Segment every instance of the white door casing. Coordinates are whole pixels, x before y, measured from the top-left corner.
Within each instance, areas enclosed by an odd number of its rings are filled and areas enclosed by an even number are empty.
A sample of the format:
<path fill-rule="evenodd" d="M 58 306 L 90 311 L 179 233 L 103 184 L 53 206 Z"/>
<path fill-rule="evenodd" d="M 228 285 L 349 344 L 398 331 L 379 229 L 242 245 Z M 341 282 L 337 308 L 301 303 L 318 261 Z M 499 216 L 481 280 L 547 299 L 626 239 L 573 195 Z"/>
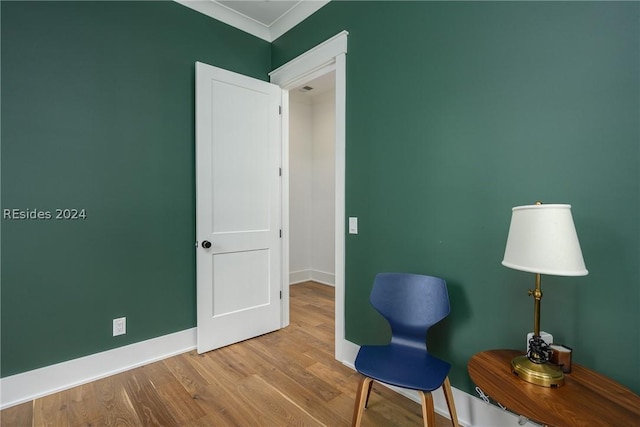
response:
<path fill-rule="evenodd" d="M 196 190 L 197 344 L 199 353 L 211 350 L 273 331 L 281 327 L 282 253 L 281 224 L 281 132 L 280 113 L 281 89 L 275 85 L 198 62 L 196 66 Z"/>
<path fill-rule="evenodd" d="M 336 78 L 335 97 L 335 217 L 335 358 L 352 367 L 359 347 L 345 339 L 345 182 L 346 160 L 346 77 L 347 31 L 343 31 L 269 73 L 271 81 L 284 89 L 283 102 L 283 164 L 288 166 L 288 129 L 289 125 L 288 118 L 289 112 L 288 91 L 325 73 L 335 71 Z M 283 271 L 289 273 L 288 213 L 289 207 L 288 168 L 285 166 L 283 176 L 283 212 L 284 246 Z M 283 316 L 288 316 L 288 286 L 283 288 Z M 282 321 L 288 324 L 288 317 Z"/>

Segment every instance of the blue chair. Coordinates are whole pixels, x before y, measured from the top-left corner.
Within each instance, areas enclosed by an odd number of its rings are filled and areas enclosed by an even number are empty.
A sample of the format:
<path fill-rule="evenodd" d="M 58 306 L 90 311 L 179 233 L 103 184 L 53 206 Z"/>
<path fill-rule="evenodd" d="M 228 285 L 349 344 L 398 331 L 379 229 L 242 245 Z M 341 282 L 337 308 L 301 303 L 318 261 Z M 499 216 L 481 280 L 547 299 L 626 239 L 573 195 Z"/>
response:
<path fill-rule="evenodd" d="M 380 273 L 375 278 L 370 298 L 371 304 L 388 321 L 392 333 L 391 342 L 387 345 L 362 345 L 355 360 L 356 370 L 364 376 L 359 384 L 354 411 L 352 426 L 360 426 L 363 412 L 367 405 L 373 382 L 377 381 L 402 388 L 417 390 L 421 397 L 423 418 L 425 426 L 435 426 L 435 414 L 431 392 L 442 386 L 450 414 L 453 426 L 459 427 L 448 374 L 451 364 L 433 356 L 428 352 L 426 344 L 426 335 L 429 328 L 447 316 L 450 312 L 450 308 L 446 282 L 442 279 L 425 275 L 390 273 Z"/>

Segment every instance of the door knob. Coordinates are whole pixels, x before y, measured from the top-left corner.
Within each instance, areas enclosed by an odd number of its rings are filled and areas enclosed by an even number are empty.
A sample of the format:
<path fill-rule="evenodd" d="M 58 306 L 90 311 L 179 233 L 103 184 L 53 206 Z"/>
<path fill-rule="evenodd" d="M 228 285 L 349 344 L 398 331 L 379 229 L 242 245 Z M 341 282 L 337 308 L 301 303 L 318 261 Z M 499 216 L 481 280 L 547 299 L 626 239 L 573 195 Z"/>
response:
<path fill-rule="evenodd" d="M 202 242 L 202 247 L 206 249 L 210 248 L 212 246 L 211 242 L 210 242 L 206 240 Z"/>

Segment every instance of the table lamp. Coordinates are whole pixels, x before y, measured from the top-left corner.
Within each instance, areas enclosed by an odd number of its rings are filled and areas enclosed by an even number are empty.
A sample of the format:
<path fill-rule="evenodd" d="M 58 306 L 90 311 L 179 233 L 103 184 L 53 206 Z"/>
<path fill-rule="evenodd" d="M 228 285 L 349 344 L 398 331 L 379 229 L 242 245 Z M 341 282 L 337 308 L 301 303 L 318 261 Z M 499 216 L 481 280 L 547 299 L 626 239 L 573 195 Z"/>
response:
<path fill-rule="evenodd" d="M 512 216 L 502 265 L 518 270 L 535 273 L 535 289 L 528 292 L 534 299 L 534 329 L 533 336 L 530 340 L 527 355 L 514 358 L 511 363 L 513 372 L 526 382 L 548 387 L 557 387 L 564 384 L 564 375 L 559 367 L 549 362 L 550 348 L 540 336 L 540 303 L 542 296 L 541 285 L 541 274 L 564 276 L 582 276 L 588 274 L 584 262 L 579 242 L 571 214 L 571 206 L 566 204 L 543 204 L 537 201 L 535 205 L 520 206 L 512 208 Z"/>

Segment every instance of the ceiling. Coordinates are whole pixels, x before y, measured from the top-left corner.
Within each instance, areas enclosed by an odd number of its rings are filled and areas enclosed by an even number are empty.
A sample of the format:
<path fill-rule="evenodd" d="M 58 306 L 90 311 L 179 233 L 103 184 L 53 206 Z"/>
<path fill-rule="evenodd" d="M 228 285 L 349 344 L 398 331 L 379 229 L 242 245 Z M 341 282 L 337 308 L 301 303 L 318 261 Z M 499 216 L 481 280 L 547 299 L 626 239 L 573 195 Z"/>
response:
<path fill-rule="evenodd" d="M 216 2 L 235 11 L 240 14 L 252 19 L 266 26 L 270 26 L 285 15 L 299 4 L 302 0 L 281 0 L 269 1 L 265 0 L 259 1 L 247 0 L 249 1 L 227 0 L 219 0 Z"/>
<path fill-rule="evenodd" d="M 303 84 L 299 87 L 295 88 L 288 93 L 295 99 L 311 99 L 319 95 L 321 95 L 331 90 L 335 90 L 335 72 L 328 72 L 310 81 Z"/>
<path fill-rule="evenodd" d="M 185 6 L 244 31 L 269 42 L 273 41 L 328 3 L 330 0 L 174 0 Z"/>

